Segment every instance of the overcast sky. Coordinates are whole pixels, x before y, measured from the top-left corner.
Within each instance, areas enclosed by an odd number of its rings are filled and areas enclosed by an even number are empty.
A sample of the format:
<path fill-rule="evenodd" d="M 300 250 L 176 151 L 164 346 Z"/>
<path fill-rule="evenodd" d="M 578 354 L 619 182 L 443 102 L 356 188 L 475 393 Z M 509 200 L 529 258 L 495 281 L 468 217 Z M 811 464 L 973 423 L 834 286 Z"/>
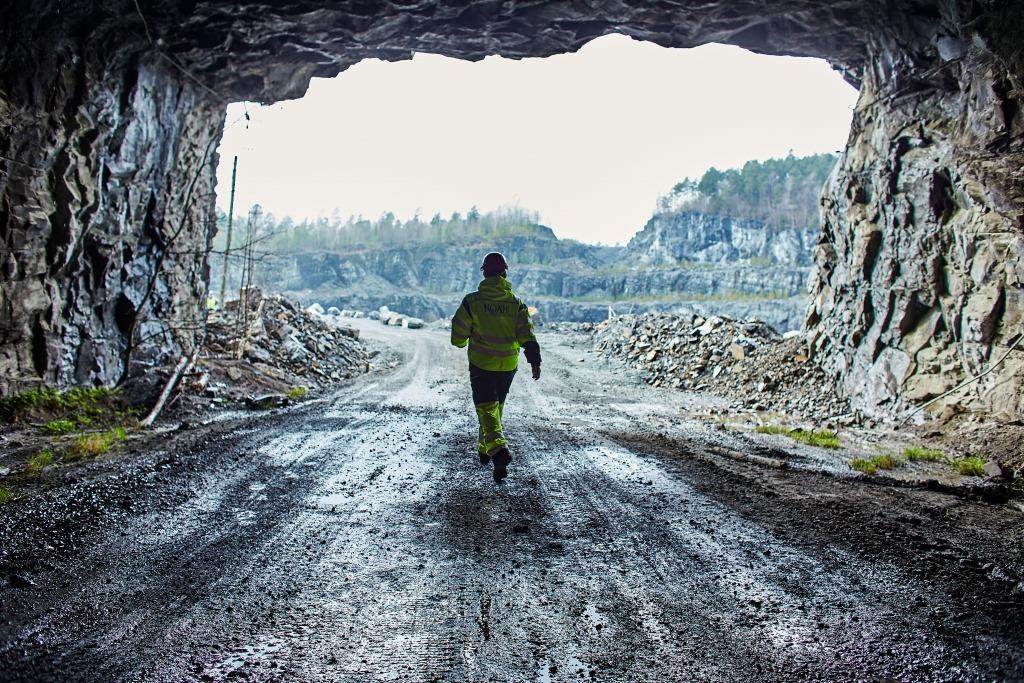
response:
<path fill-rule="evenodd" d="M 227 209 L 232 156 L 239 155 L 236 213 L 243 213 L 256 201 L 271 213 L 299 218 L 339 212 L 374 217 L 391 210 L 400 217 L 446 215 L 477 205 L 482 212 L 508 203 L 537 211 L 559 236 L 590 242 L 623 243 L 647 221 L 658 197 L 686 176 L 697 177 L 709 167 L 733 168 L 748 160 L 840 150 L 846 142 L 856 92 L 821 60 L 761 56 L 731 46 L 709 45 L 687 50 L 667 49 L 617 35 L 595 40 L 575 54 L 518 61 L 492 57 L 475 63 L 424 54 L 404 62 L 363 61 L 334 79 L 314 79 L 305 98 L 269 106 L 247 105 L 251 120 L 246 127 L 242 104 L 229 105 L 219 167 L 218 206 Z"/>

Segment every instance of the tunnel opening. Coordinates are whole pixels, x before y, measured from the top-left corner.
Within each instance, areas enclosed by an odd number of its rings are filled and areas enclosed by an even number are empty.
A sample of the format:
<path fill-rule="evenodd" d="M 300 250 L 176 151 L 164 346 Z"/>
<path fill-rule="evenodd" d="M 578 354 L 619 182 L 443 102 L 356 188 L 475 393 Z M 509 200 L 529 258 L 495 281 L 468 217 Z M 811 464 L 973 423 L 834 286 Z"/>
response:
<path fill-rule="evenodd" d="M 845 0 L 787 0 L 767 15 L 760 3 L 737 0 L 709 3 L 626 4 L 600 9 L 578 2 L 481 4 L 440 2 L 335 4 L 300 1 L 274 3 L 258 12 L 219 0 L 182 4 L 153 1 L 104 6 L 13 3 L 3 9 L 4 47 L 0 55 L 2 224 L 6 280 L 2 316 L 1 391 L 8 393 L 34 385 L 109 384 L 124 372 L 124 350 L 135 343 L 118 331 L 112 311 L 123 294 L 147 328 L 159 328 L 169 320 L 199 320 L 205 298 L 214 191 L 214 162 L 205 152 L 219 137 L 224 103 L 250 98 L 270 102 L 302 95 L 313 76 L 331 76 L 369 56 L 398 61 L 421 51 L 474 60 L 494 54 L 517 58 L 573 52 L 597 36 L 616 32 L 669 47 L 690 47 L 715 40 L 760 52 L 825 58 L 861 91 L 848 143 L 825 198 L 823 238 L 816 249 L 807 351 L 868 412 L 904 408 L 906 397 L 929 397 L 950 380 L 978 376 L 1018 332 L 1021 316 L 1022 135 L 1020 59 L 1008 30 L 1019 23 L 1021 8 L 1000 3 L 899 2 L 871 5 Z M 1018 358 L 1011 356 L 949 402 L 964 409 L 1019 416 L 1024 408 Z M 204 327 L 198 323 L 184 335 L 147 332 L 148 347 L 131 361 L 150 368 L 193 348 Z M 932 336 L 904 332 L 892 325 L 913 302 L 925 302 L 941 322 Z M 159 234 L 168 237 L 184 224 L 171 257 L 138 246 L 147 212 Z M 77 246 L 86 233 L 104 245 L 105 274 L 91 274 Z M 39 372 L 37 329 L 47 336 L 46 347 L 90 344 L 90 353 L 48 353 Z M 939 222 L 933 213 L 932 188 L 936 168 L 950 181 Z M 874 309 L 870 322 L 854 312 Z"/>
<path fill-rule="evenodd" d="M 802 328 L 814 242 L 818 239 L 820 193 L 846 139 L 856 91 L 821 60 L 765 56 L 722 44 L 677 51 L 619 36 L 606 36 L 569 55 L 516 61 L 493 58 L 473 63 L 425 54 L 401 63 L 365 61 L 332 80 L 314 79 L 304 98 L 268 106 L 238 103 L 228 106 L 218 177 L 218 232 L 211 255 L 212 293 L 218 300 L 238 298 L 247 260 L 239 255 L 254 228 L 258 257 L 252 282 L 264 292 L 285 292 L 304 303 L 342 310 L 375 310 L 383 306 L 429 322 L 449 318 L 464 293 L 476 288 L 480 255 L 493 249 L 509 257 L 517 292 L 535 304 L 535 321 L 600 322 L 616 312 L 693 312 L 761 318 L 782 332 Z M 227 278 L 223 270 L 229 225 L 233 235 Z M 261 210 L 255 222 L 248 213 L 255 203 Z"/>

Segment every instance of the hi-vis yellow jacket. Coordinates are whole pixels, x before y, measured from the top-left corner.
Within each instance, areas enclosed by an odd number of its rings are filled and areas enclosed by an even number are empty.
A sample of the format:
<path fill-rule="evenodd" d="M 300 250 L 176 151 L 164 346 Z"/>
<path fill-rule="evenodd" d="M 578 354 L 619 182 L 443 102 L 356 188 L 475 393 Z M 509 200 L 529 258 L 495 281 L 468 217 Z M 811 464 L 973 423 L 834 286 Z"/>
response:
<path fill-rule="evenodd" d="M 469 346 L 468 355 L 470 364 L 484 370 L 499 371 L 511 371 L 517 369 L 520 347 L 524 350 L 528 361 L 532 364 L 541 364 L 540 353 L 527 307 L 513 292 L 509 281 L 501 276 L 486 277 L 478 286 L 478 291 L 468 294 L 462 301 L 451 322 L 451 343 L 458 348 Z"/>

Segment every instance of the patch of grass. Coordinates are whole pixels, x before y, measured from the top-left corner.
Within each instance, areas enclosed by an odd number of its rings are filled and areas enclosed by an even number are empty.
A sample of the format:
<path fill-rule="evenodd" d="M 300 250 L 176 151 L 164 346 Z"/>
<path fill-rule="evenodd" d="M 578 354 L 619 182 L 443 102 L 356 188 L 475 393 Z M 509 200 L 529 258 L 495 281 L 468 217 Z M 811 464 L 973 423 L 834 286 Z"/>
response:
<path fill-rule="evenodd" d="M 756 428 L 757 433 L 781 435 L 788 437 L 800 443 L 824 448 L 835 449 L 841 448 L 841 443 L 836 432 L 831 430 L 817 430 L 791 429 L 775 425 L 761 425 Z"/>
<path fill-rule="evenodd" d="M 296 386 L 291 389 L 288 393 L 288 397 L 293 400 L 297 400 L 305 398 L 309 393 L 307 388 L 303 386 Z"/>
<path fill-rule="evenodd" d="M 55 458 L 54 454 L 51 450 L 47 449 L 41 451 L 28 460 L 26 470 L 27 474 L 37 474 L 48 466 L 52 464 Z"/>
<path fill-rule="evenodd" d="M 9 502 L 13 497 L 13 493 L 10 488 L 4 486 L 0 486 L 0 505 L 3 505 Z"/>
<path fill-rule="evenodd" d="M 67 419 L 58 419 L 47 422 L 42 429 L 47 433 L 53 435 L 58 435 L 70 433 L 76 431 L 77 425 L 75 421 Z"/>
<path fill-rule="evenodd" d="M 765 434 L 788 435 L 789 429 L 775 425 L 760 425 L 756 427 L 756 432 Z"/>
<path fill-rule="evenodd" d="M 841 448 L 841 443 L 836 432 L 831 430 L 814 430 L 808 431 L 797 429 L 792 432 L 789 436 L 800 442 L 810 445 L 824 448 L 833 449 Z"/>
<path fill-rule="evenodd" d="M 950 459 L 950 463 L 959 474 L 967 476 L 984 476 L 984 471 L 985 461 L 981 458 L 977 456 L 971 456 L 964 458 L 956 458 Z"/>
<path fill-rule="evenodd" d="M 65 453 L 68 458 L 75 459 L 89 457 L 95 457 L 107 453 L 111 447 L 127 438 L 127 431 L 122 427 L 116 427 L 106 432 L 85 434 L 76 437 Z"/>
<path fill-rule="evenodd" d="M 104 435 L 97 433 L 79 435 L 68 447 L 65 454 L 71 459 L 78 459 L 86 457 L 94 457 L 106 453 L 112 444 L 109 440 L 104 439 Z"/>
<path fill-rule="evenodd" d="M 888 454 L 883 454 L 874 457 L 872 460 L 876 463 L 879 469 L 890 470 L 903 465 L 903 462 L 895 456 Z"/>
<path fill-rule="evenodd" d="M 943 451 L 936 449 L 932 449 L 921 447 L 908 447 L 903 450 L 903 455 L 910 461 L 924 461 L 933 462 L 942 460 L 945 457 Z"/>
<path fill-rule="evenodd" d="M 113 414 L 117 422 L 126 426 L 135 426 L 143 412 L 139 407 L 132 407 L 124 410 L 117 411 Z"/>
<path fill-rule="evenodd" d="M 134 425 L 137 421 L 138 408 L 126 407 L 117 389 L 102 388 L 74 388 L 63 392 L 50 388 L 33 389 L 0 401 L 0 421 L 12 424 L 44 423 L 43 431 L 55 436 L 72 433 L 81 428 L 105 428 Z"/>
<path fill-rule="evenodd" d="M 885 470 L 890 470 L 903 465 L 903 461 L 896 457 L 890 454 L 881 454 L 870 458 L 855 458 L 851 463 L 851 467 L 855 470 L 860 471 L 866 474 L 873 475 L 880 469 Z"/>
<path fill-rule="evenodd" d="M 869 475 L 874 475 L 877 471 L 878 467 L 875 463 L 873 458 L 856 458 L 851 462 L 851 467 L 855 470 L 862 472 Z"/>
<path fill-rule="evenodd" d="M 52 389 L 31 389 L 20 394 L 14 395 L 0 401 L 0 415 L 5 421 L 14 422 L 20 421 L 38 410 L 43 410 L 55 406 L 60 398 L 60 393 Z"/>
<path fill-rule="evenodd" d="M 116 399 L 116 391 L 108 388 L 74 388 L 64 392 L 50 388 L 33 389 L 0 401 L 0 418 L 10 422 L 23 422 L 31 419 L 45 416 L 58 417 L 80 414 L 88 416 L 101 414 Z"/>

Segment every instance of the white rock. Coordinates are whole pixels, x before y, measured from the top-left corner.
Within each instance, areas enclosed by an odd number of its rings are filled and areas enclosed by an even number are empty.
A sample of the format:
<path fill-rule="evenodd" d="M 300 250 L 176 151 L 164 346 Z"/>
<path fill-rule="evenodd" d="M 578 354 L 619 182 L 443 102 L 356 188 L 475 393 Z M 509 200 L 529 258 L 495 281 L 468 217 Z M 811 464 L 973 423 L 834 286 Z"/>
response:
<path fill-rule="evenodd" d="M 1003 471 L 999 463 L 995 461 L 990 461 L 985 464 L 983 470 L 986 476 L 991 477 L 997 477 L 1003 475 Z"/>
<path fill-rule="evenodd" d="M 696 331 L 700 336 L 706 336 L 711 333 L 715 329 L 713 324 L 710 320 L 703 323 Z"/>

